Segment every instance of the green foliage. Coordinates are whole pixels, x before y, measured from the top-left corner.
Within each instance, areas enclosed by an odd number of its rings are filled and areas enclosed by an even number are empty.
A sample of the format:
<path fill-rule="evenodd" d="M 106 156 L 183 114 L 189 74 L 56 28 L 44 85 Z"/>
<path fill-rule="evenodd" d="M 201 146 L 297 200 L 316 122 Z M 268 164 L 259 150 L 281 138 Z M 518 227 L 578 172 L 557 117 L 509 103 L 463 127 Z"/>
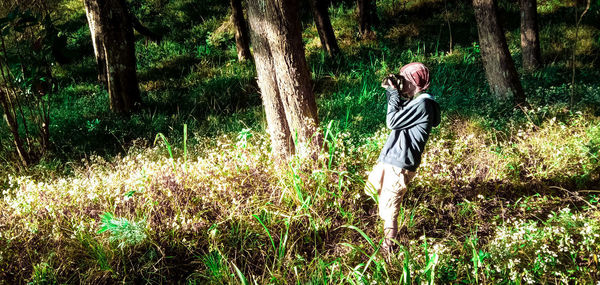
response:
<path fill-rule="evenodd" d="M 115 217 L 112 213 L 106 212 L 100 217 L 102 223 L 98 233 L 102 233 L 108 231 L 110 235 L 109 241 L 118 243 L 118 247 L 122 249 L 128 246 L 134 246 L 143 242 L 147 237 L 145 230 L 146 221 L 142 220 L 137 222 L 133 222 L 123 217 Z"/>

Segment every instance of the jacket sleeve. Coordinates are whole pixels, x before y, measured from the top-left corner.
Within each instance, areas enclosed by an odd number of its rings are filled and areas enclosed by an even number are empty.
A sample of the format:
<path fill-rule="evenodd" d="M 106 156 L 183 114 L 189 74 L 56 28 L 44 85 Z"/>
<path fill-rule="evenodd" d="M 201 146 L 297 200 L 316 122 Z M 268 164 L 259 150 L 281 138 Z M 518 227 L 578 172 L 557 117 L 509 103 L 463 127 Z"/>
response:
<path fill-rule="evenodd" d="M 406 107 L 400 105 L 404 105 L 400 99 L 397 90 L 391 88 L 387 88 L 388 103 L 388 107 L 386 119 L 386 124 L 389 129 L 398 130 L 404 129 L 412 126 L 416 123 L 421 121 L 424 117 L 424 113 L 422 104 L 416 104 Z"/>

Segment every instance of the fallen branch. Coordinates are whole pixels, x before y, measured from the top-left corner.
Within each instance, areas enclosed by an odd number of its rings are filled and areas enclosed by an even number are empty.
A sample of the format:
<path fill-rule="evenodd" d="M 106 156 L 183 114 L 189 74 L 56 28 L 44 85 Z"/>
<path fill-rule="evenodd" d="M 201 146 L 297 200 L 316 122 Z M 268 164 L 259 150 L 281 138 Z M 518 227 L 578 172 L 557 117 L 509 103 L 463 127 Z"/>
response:
<path fill-rule="evenodd" d="M 563 191 L 580 200 L 581 201 L 585 202 L 587 205 L 594 209 L 598 209 L 598 208 L 579 196 L 578 193 L 570 191 L 564 188 L 557 186 L 551 186 L 548 188 L 554 189 L 558 189 Z M 592 190 L 583 190 L 580 192 L 585 191 L 594 191 Z"/>

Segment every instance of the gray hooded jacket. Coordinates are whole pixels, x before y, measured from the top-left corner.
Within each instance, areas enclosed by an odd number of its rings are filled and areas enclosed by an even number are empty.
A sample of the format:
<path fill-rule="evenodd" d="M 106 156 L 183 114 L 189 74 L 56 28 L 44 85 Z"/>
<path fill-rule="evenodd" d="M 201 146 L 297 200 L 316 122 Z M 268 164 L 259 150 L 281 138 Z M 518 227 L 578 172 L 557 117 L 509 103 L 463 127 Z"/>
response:
<path fill-rule="evenodd" d="M 378 161 L 393 165 L 411 171 L 416 171 L 421 161 L 421 157 L 432 127 L 437 127 L 440 123 L 440 106 L 431 95 L 424 93 L 409 101 L 401 100 L 397 90 L 389 87 L 387 89 L 388 104 L 386 120 L 387 126 L 391 132 L 380 154 Z"/>

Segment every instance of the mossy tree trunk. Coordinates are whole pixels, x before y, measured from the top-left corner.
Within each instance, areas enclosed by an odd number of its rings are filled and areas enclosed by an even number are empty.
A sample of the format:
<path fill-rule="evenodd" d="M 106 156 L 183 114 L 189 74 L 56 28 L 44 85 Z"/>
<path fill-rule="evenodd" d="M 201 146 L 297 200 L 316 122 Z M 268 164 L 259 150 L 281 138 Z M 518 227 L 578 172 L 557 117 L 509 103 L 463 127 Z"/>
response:
<path fill-rule="evenodd" d="M 243 61 L 250 59 L 251 55 L 249 45 L 249 41 L 248 30 L 246 22 L 244 19 L 244 15 L 241 0 L 230 0 L 230 4 L 232 11 L 231 19 L 234 25 L 235 29 L 235 37 L 237 50 L 238 60 Z"/>
<path fill-rule="evenodd" d="M 489 85 L 492 93 L 496 96 L 502 99 L 508 99 L 512 94 L 515 105 L 521 105 L 525 104 L 525 97 L 514 62 L 511 57 L 502 28 L 498 20 L 497 11 L 497 5 L 495 0 L 473 0 L 473 4 L 477 23 L 479 38 L 480 42 L 481 56 Z"/>
<path fill-rule="evenodd" d="M 323 140 L 318 128 L 317 108 L 301 36 L 301 27 L 297 12 L 299 7 L 297 1 L 272 0 L 249 0 L 249 21 L 251 26 L 255 60 L 259 82 L 271 134 L 274 151 L 288 152 L 283 156 L 290 156 L 294 150 L 302 156 L 316 156 Z M 284 142 L 292 142 L 292 137 L 297 138 L 293 147 L 285 146 Z M 284 112 L 280 110 L 269 111 L 269 108 L 278 109 L 280 101 Z M 283 125 L 287 125 L 288 133 Z M 277 139 L 280 143 L 276 144 Z"/>
<path fill-rule="evenodd" d="M 520 27 L 521 31 L 521 45 L 523 65 L 525 70 L 533 70 L 538 69 L 541 65 L 541 57 L 539 35 L 539 30 L 537 16 L 537 5 L 536 0 L 519 0 L 521 17 L 521 22 Z"/>
<path fill-rule="evenodd" d="M 331 22 L 329 16 L 328 11 L 330 0 L 309 0 L 313 14 L 314 19 L 323 49 L 331 56 L 336 56 L 339 52 L 339 48 Z"/>
<path fill-rule="evenodd" d="M 102 46 L 96 44 L 96 48 L 102 48 L 95 52 L 104 56 L 104 69 L 106 76 L 107 87 L 110 98 L 110 106 L 111 110 L 117 113 L 130 113 L 139 107 L 141 103 L 141 99 L 136 72 L 135 44 L 132 23 L 124 0 L 86 0 L 89 13 L 94 14 L 87 19 L 94 18 L 99 21 L 89 21 L 90 29 L 93 33 L 91 38 L 100 38 L 102 42 Z"/>

